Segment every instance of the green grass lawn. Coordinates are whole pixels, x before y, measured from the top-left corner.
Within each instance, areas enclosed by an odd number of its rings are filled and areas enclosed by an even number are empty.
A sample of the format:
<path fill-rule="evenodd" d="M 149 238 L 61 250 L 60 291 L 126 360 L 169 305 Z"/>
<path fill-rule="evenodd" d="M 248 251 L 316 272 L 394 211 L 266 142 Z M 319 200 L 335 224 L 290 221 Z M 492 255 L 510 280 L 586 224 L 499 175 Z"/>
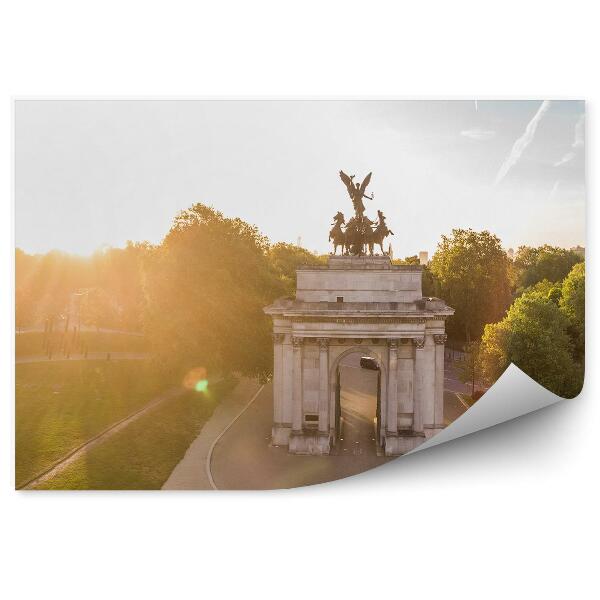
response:
<path fill-rule="evenodd" d="M 113 423 L 130 414 L 147 403 L 174 383 L 163 378 L 151 361 L 88 361 L 16 364 L 16 406 L 15 411 L 16 483 L 18 487 L 80 444 L 86 441 Z"/>
<path fill-rule="evenodd" d="M 87 346 L 88 352 L 126 352 L 139 353 L 148 351 L 148 345 L 145 338 L 135 334 L 86 331 L 82 332 L 75 338 L 72 333 L 66 335 L 61 331 L 55 331 L 52 336 L 53 355 L 58 358 L 62 353 L 61 348 L 65 347 L 65 340 L 72 353 L 82 353 Z M 17 358 L 45 354 L 43 332 L 29 332 L 16 334 L 15 343 L 15 353 Z"/>
<path fill-rule="evenodd" d="M 236 381 L 222 381 L 209 388 L 207 393 L 188 392 L 174 399 L 170 399 L 150 410 L 135 421 L 100 444 L 95 446 L 53 478 L 42 483 L 37 489 L 78 489 L 115 490 L 132 489 L 136 490 L 160 489 L 212 413 L 221 398 L 234 388 Z"/>

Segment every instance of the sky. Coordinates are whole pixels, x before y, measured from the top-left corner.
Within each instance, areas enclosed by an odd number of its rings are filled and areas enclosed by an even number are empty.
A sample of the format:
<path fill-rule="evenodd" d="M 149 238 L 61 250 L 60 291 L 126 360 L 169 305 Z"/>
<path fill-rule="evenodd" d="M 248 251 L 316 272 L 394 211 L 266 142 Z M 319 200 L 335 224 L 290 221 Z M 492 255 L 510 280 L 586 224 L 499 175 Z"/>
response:
<path fill-rule="evenodd" d="M 548 243 L 565 247 L 585 244 L 585 104 L 581 101 L 492 101 L 488 100 L 422 101 L 360 101 L 18 100 L 15 107 L 15 210 L 16 246 L 32 254 L 57 249 L 86 256 L 104 245 L 123 247 L 128 240 L 160 243 L 178 212 L 200 201 L 230 216 L 239 217 L 255 225 L 273 242 L 301 242 L 307 249 L 321 253 L 329 252 L 328 235 L 333 216 L 340 210 L 348 218 L 353 214 L 352 203 L 338 175 L 340 169 L 360 180 L 369 172 L 373 173 L 367 193 L 374 193 L 374 200 L 365 200 L 366 213 L 374 221 L 380 208 L 395 236 L 389 237 L 395 258 L 413 255 L 424 249 L 432 254 L 442 234 L 449 234 L 453 228 L 487 229 L 499 236 L 505 248 Z"/>

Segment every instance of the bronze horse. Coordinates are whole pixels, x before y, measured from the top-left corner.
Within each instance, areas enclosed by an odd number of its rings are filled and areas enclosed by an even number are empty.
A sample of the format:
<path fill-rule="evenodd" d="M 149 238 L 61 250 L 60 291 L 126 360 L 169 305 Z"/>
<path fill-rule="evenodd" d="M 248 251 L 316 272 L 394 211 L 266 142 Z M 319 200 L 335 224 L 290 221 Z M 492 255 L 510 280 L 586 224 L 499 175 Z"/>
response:
<path fill-rule="evenodd" d="M 358 256 L 362 256 L 366 254 L 367 245 L 367 241 L 372 233 L 372 228 L 373 222 L 367 217 L 362 214 L 360 218 L 356 217 L 351 218 L 348 222 L 345 233 L 346 239 L 346 249 L 349 250 L 352 255 Z"/>
<path fill-rule="evenodd" d="M 377 226 L 374 230 L 370 228 L 368 229 L 366 243 L 369 249 L 370 255 L 373 255 L 374 245 L 376 244 L 380 246 L 382 256 L 385 253 L 382 246 L 383 242 L 385 238 L 389 235 L 395 235 L 386 225 L 384 221 L 380 219 L 380 220 Z"/>
<path fill-rule="evenodd" d="M 345 252 L 346 246 L 346 233 L 342 230 L 342 226 L 345 222 L 345 217 L 340 211 L 335 215 L 333 226 L 329 233 L 329 241 L 333 241 L 334 249 L 333 254 L 336 254 L 338 246 L 342 246 L 342 256 Z"/>

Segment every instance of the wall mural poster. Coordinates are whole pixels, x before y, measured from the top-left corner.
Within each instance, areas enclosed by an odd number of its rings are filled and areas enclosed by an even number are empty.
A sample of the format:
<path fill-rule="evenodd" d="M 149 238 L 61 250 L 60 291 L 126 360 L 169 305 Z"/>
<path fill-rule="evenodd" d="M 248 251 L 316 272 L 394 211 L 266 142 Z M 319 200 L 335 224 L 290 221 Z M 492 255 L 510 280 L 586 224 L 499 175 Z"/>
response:
<path fill-rule="evenodd" d="M 260 100 L 27 100 L 15 101 L 16 334 L 15 481 L 16 489 L 152 489 L 187 490 L 291 488 L 332 481 L 383 466 L 388 462 L 579 394 L 584 382 L 585 300 L 585 102 L 569 100 Z"/>

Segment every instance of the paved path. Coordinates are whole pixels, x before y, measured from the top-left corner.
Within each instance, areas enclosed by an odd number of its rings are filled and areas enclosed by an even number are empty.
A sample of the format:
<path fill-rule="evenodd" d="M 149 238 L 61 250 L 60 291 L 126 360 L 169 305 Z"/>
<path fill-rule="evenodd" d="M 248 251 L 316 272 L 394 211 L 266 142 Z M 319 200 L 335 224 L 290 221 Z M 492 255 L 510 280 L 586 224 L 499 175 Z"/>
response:
<path fill-rule="evenodd" d="M 106 328 L 96 328 L 95 326 L 81 325 L 77 328 L 82 332 L 105 333 L 117 334 L 140 337 L 144 337 L 144 333 L 131 331 Z M 16 329 L 16 335 L 38 332 L 44 332 L 45 330 L 44 326 L 38 326 Z M 53 331 L 56 333 L 64 331 L 64 321 L 58 321 L 55 325 Z"/>
<path fill-rule="evenodd" d="M 214 489 L 210 478 L 207 472 L 207 459 L 217 439 L 249 403 L 261 387 L 256 381 L 244 379 L 236 387 L 230 395 L 222 399 L 209 420 L 202 429 L 199 435 L 190 446 L 163 486 L 162 490 L 201 490 Z"/>
<path fill-rule="evenodd" d="M 88 352 L 87 357 L 82 354 L 73 354 L 68 358 L 61 354 L 56 354 L 50 359 L 44 354 L 27 356 L 16 358 L 15 364 L 37 363 L 44 362 L 49 363 L 69 361 L 98 360 L 106 360 L 109 355 L 111 360 L 141 360 L 149 358 L 151 355 L 147 353 L 119 352 Z"/>
<path fill-rule="evenodd" d="M 360 355 L 350 355 L 344 359 L 341 365 L 341 431 L 340 440 L 331 450 L 331 455 L 361 457 L 365 455 L 377 456 L 376 431 L 376 404 L 377 372 L 363 369 L 359 365 Z M 365 468 L 370 468 L 370 462 L 368 458 Z"/>

